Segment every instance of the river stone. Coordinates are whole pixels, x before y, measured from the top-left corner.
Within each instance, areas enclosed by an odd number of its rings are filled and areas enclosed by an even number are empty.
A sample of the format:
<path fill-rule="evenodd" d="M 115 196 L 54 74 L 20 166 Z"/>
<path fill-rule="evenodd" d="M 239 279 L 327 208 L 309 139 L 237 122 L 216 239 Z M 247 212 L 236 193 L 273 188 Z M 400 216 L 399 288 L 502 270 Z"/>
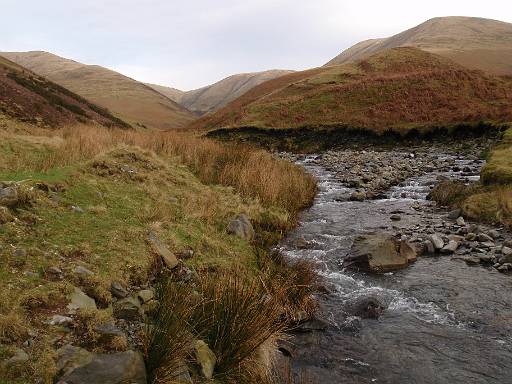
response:
<path fill-rule="evenodd" d="M 70 317 L 59 315 L 53 315 L 51 319 L 46 322 L 47 324 L 52 325 L 68 325 L 72 323 L 73 323 L 73 319 Z"/>
<path fill-rule="evenodd" d="M 11 207 L 16 205 L 19 201 L 19 197 L 17 189 L 14 187 L 6 187 L 4 188 L 0 187 L 0 205 Z"/>
<path fill-rule="evenodd" d="M 415 262 L 417 259 L 417 252 L 415 248 L 406 240 L 402 240 L 400 243 L 400 255 L 406 257 L 409 263 Z"/>
<path fill-rule="evenodd" d="M 461 217 L 458 217 L 456 221 L 456 224 L 460 226 L 465 226 L 465 224 L 466 224 L 464 219 L 461 215 Z"/>
<path fill-rule="evenodd" d="M 441 249 L 441 253 L 447 254 L 451 254 L 455 252 L 459 246 L 459 243 L 455 240 L 450 240 L 447 245 L 446 245 Z"/>
<path fill-rule="evenodd" d="M 394 214 L 390 216 L 390 219 L 393 221 L 399 221 L 401 220 L 401 216 L 397 214 Z"/>
<path fill-rule="evenodd" d="M 356 191 L 351 194 L 350 199 L 352 201 L 364 201 L 366 198 L 366 192 Z"/>
<path fill-rule="evenodd" d="M 430 240 L 432 243 L 436 251 L 437 250 L 441 250 L 444 246 L 444 242 L 442 238 L 437 234 L 434 234 L 430 236 Z"/>
<path fill-rule="evenodd" d="M 501 254 L 502 252 L 503 256 L 511 256 L 512 254 L 512 248 L 510 248 L 506 246 L 505 246 L 501 249 Z"/>
<path fill-rule="evenodd" d="M 237 236 L 242 239 L 249 241 L 253 240 L 255 236 L 255 232 L 253 227 L 248 217 L 244 214 L 240 214 L 228 224 L 227 231 L 229 233 Z"/>
<path fill-rule="evenodd" d="M 397 241 L 393 236 L 386 234 L 375 234 L 371 235 L 363 235 L 359 236 L 355 239 L 349 254 L 344 262 L 344 266 L 359 268 L 373 272 L 382 273 L 404 268 L 408 266 L 408 260 L 406 256 L 400 254 L 397 250 L 399 246 Z"/>
<path fill-rule="evenodd" d="M 67 345 L 57 351 L 58 355 L 57 367 L 60 375 L 59 380 L 68 384 L 90 384 L 94 383 L 109 384 L 147 384 L 146 372 L 143 358 L 140 353 L 133 351 L 120 352 L 111 354 L 97 354 L 89 352 L 81 348 Z"/>
<path fill-rule="evenodd" d="M 381 302 L 381 301 L 374 297 L 356 297 L 356 298 L 349 300 L 345 303 L 344 308 L 345 312 L 352 316 L 357 316 L 361 318 L 372 319 L 378 319 L 382 313 L 386 308 L 385 304 Z"/>
<path fill-rule="evenodd" d="M 490 236 L 484 233 L 480 233 L 479 235 L 478 233 L 477 239 L 478 241 L 483 243 L 488 242 L 494 243 L 494 239 Z"/>
<path fill-rule="evenodd" d="M 142 320 L 143 315 L 143 311 L 140 303 L 138 299 L 130 296 L 120 300 L 115 303 L 113 307 L 113 312 L 115 317 L 121 319 L 129 320 L 133 320 L 137 321 Z"/>
<path fill-rule="evenodd" d="M 424 243 L 425 249 L 428 255 L 429 254 L 434 254 L 435 252 L 435 248 L 432 242 L 433 241 L 427 240 Z"/>
<path fill-rule="evenodd" d="M 154 251 L 158 255 L 162 258 L 166 267 L 170 269 L 174 269 L 179 263 L 178 259 L 176 257 L 158 237 L 154 231 L 150 231 L 148 235 L 148 240 Z"/>
<path fill-rule="evenodd" d="M 447 218 L 453 220 L 455 220 L 459 218 L 462 212 L 462 210 L 460 209 L 456 209 L 448 213 Z"/>
<path fill-rule="evenodd" d="M 494 239 L 492 240 L 495 240 L 499 238 L 500 237 L 500 233 L 496 230 L 490 230 L 489 232 L 488 230 L 488 235 Z"/>
<path fill-rule="evenodd" d="M 214 353 L 208 346 L 205 342 L 201 340 L 197 340 L 194 344 L 194 352 L 196 360 L 201 369 L 201 375 L 205 378 L 210 380 L 213 376 L 214 370 L 216 362 L 216 357 Z"/>
<path fill-rule="evenodd" d="M 96 304 L 94 299 L 88 296 L 78 288 L 75 287 L 73 292 L 67 298 L 71 301 L 67 306 L 68 310 L 72 313 L 76 312 L 78 310 L 93 310 L 97 309 Z"/>
<path fill-rule="evenodd" d="M 468 233 L 467 234 L 465 237 L 466 240 L 471 241 L 475 241 L 477 239 L 477 235 L 474 233 L 470 233 L 472 232 Z"/>

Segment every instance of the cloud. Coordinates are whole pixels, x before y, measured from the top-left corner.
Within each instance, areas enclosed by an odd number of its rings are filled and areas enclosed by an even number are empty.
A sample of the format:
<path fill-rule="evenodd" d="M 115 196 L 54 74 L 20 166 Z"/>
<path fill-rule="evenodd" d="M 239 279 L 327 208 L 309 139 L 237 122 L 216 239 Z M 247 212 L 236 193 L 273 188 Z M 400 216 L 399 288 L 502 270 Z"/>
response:
<path fill-rule="evenodd" d="M 435 16 L 457 15 L 480 16 L 512 22 L 512 6 L 502 0 L 474 1 L 468 0 L 416 2 L 401 0 L 394 1 L 290 0 L 190 0 L 183 2 L 164 0 L 92 0 L 76 1 L 54 0 L 3 0 L 0 30 L 3 38 L 0 50 L 45 50 L 86 63 L 104 65 L 143 81 L 149 81 L 187 89 L 196 88 L 216 81 L 231 74 L 275 68 L 300 69 L 321 65 L 344 49 L 362 39 L 389 36 Z"/>

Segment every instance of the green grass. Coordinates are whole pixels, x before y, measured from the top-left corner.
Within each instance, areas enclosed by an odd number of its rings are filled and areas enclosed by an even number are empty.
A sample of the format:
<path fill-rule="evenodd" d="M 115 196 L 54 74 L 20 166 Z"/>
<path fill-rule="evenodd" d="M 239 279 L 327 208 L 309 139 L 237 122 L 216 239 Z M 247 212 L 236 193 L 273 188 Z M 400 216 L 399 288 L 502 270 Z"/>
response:
<path fill-rule="evenodd" d="M 509 128 L 505 133 L 501 144 L 490 153 L 488 161 L 482 172 L 482 179 L 483 183 L 488 185 L 493 184 L 512 184 L 512 128 Z"/>

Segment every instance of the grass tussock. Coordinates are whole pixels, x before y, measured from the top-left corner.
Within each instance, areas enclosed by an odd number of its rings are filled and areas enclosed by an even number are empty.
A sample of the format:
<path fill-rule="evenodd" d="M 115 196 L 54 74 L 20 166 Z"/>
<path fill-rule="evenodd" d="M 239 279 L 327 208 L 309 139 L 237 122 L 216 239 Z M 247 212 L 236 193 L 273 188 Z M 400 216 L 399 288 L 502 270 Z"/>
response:
<path fill-rule="evenodd" d="M 238 271 L 203 275 L 197 280 L 195 290 L 188 286 L 168 280 L 163 283 L 159 289 L 160 306 L 155 316 L 155 323 L 150 327 L 146 349 L 148 367 L 154 383 L 163 383 L 171 381 L 177 369 L 186 361 L 190 359 L 192 343 L 195 339 L 204 340 L 216 355 L 215 377 L 229 382 L 244 383 L 270 383 L 272 375 L 271 369 L 272 351 L 276 351 L 272 344 L 279 336 L 287 324 L 283 321 L 281 305 L 279 301 L 280 295 L 270 295 L 259 279 L 248 278 L 245 273 Z"/>

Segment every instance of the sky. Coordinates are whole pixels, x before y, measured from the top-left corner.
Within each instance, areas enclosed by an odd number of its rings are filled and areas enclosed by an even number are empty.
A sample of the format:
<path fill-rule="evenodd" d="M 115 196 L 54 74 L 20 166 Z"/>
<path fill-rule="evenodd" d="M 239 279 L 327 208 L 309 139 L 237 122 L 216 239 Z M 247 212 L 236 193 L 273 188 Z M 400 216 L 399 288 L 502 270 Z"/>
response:
<path fill-rule="evenodd" d="M 0 51 L 16 51 L 43 50 L 84 63 L 101 65 L 115 70 L 138 80 L 189 90 L 213 83 L 233 74 L 271 69 L 288 69 L 299 70 L 323 65 L 343 50 L 364 39 L 391 36 L 433 17 L 444 16 L 476 16 L 512 22 L 512 0 L 432 0 L 428 1 L 388 0 L 191 0 L 0 0 Z"/>

